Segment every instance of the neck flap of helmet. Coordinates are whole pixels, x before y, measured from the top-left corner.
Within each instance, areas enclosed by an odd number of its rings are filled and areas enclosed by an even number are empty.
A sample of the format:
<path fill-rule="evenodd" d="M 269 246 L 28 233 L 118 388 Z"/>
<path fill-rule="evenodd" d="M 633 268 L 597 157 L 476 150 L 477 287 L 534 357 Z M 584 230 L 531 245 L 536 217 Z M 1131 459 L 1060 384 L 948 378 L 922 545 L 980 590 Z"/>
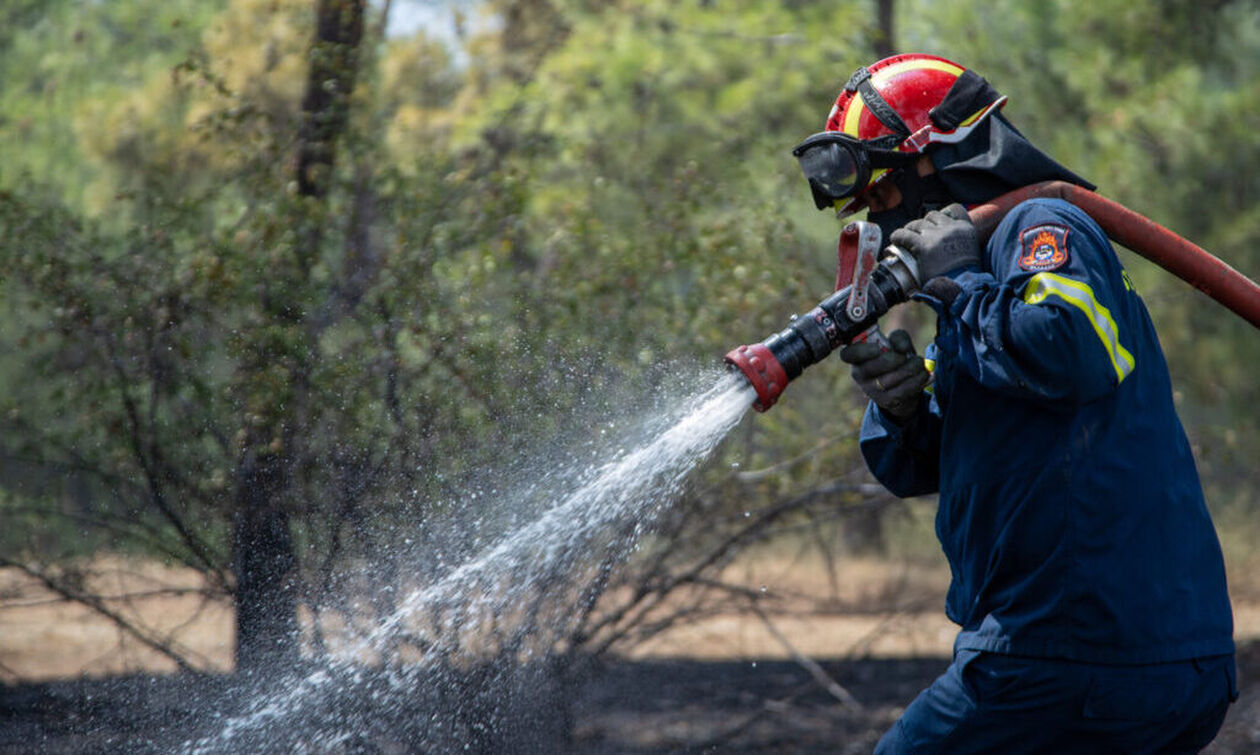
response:
<path fill-rule="evenodd" d="M 1000 114 L 996 114 L 977 127 L 965 140 L 957 143 L 938 144 L 928 151 L 937 175 L 956 201 L 969 205 L 985 202 L 1007 192 L 1042 181 L 1061 180 L 1092 190 L 1096 188 L 1094 184 L 1079 176 L 1037 148 Z"/>
<path fill-rule="evenodd" d="M 982 77 L 970 70 L 965 70 L 954 82 L 941 102 L 929 111 L 928 116 L 934 126 L 941 132 L 951 132 L 990 106 L 1005 98 Z"/>

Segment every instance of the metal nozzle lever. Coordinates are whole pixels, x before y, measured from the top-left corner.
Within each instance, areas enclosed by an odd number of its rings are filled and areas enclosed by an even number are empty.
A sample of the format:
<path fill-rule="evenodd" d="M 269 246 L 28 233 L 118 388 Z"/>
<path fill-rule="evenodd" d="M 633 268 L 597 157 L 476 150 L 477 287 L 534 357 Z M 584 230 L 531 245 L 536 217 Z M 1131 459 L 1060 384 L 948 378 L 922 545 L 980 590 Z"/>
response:
<path fill-rule="evenodd" d="M 839 249 L 837 291 L 841 288 L 841 278 L 845 277 L 844 270 L 851 269 L 848 282 L 850 291 L 845 310 L 850 320 L 856 322 L 863 320 L 867 312 L 868 292 L 871 275 L 876 267 L 882 233 L 876 225 L 868 222 L 850 222 L 842 231 Z M 891 345 L 876 324 L 854 337 L 850 342 L 868 342 L 876 344 L 883 351 L 891 350 Z M 846 257 L 852 257 L 852 263 L 848 264 Z"/>

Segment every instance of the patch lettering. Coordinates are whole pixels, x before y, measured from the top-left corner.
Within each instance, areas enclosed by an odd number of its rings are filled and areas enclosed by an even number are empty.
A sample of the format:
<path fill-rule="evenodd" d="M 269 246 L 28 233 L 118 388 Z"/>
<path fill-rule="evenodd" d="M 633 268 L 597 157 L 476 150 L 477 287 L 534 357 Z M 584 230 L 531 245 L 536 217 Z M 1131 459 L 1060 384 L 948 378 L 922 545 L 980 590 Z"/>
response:
<path fill-rule="evenodd" d="M 1069 228 L 1060 224 L 1047 223 L 1027 228 L 1020 232 L 1021 253 L 1018 262 L 1021 269 L 1028 271 L 1041 272 L 1058 269 L 1068 262 L 1067 240 Z"/>

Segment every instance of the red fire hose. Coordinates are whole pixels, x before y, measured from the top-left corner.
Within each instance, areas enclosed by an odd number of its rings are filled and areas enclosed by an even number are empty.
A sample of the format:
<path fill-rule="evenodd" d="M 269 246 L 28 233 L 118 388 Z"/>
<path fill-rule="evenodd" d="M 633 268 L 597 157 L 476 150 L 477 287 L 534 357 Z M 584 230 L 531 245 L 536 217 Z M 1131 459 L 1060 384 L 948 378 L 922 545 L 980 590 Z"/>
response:
<path fill-rule="evenodd" d="M 982 246 L 1009 210 L 1025 200 L 1035 198 L 1059 198 L 1078 206 L 1095 220 L 1111 239 L 1150 260 L 1202 291 L 1256 327 L 1260 329 L 1260 286 L 1221 260 L 1196 245 L 1149 219 L 1115 202 L 1076 185 L 1060 181 L 1048 181 L 1018 189 L 971 209 L 969 215 L 976 226 Z"/>

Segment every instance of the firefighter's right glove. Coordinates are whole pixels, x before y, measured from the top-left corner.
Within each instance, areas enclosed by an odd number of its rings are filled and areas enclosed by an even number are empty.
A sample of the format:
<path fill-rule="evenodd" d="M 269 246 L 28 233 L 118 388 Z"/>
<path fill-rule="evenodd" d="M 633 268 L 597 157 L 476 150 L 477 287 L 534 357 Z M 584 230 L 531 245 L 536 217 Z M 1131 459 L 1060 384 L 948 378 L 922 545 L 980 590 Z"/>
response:
<path fill-rule="evenodd" d="M 911 222 L 890 234 L 889 241 L 913 255 L 919 265 L 919 280 L 925 283 L 936 277 L 968 266 L 980 264 L 980 250 L 976 231 L 965 208 L 960 204 L 954 203 L 939 211 L 931 211 L 922 218 Z"/>
<path fill-rule="evenodd" d="M 910 337 L 905 330 L 896 330 L 887 337 L 893 350 L 883 351 L 878 344 L 868 342 L 851 344 L 841 350 L 839 356 L 843 361 L 852 365 L 851 374 L 857 385 L 882 411 L 899 424 L 903 424 L 915 414 L 919 405 L 920 395 L 930 379 L 923 358 L 916 354 Z"/>

